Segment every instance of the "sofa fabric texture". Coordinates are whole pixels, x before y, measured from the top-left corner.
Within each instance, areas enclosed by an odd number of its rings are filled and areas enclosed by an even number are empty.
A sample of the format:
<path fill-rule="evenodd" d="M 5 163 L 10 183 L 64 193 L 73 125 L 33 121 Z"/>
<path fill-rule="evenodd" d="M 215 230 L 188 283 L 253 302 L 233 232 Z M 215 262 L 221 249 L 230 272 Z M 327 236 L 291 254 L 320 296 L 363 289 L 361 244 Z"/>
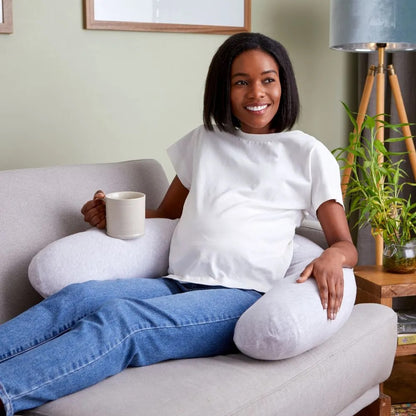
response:
<path fill-rule="evenodd" d="M 330 339 L 318 347 L 290 359 L 269 362 L 251 359 L 241 354 L 186 360 L 171 361 L 141 368 L 130 368 L 87 389 L 21 414 L 59 416 L 82 415 L 119 416 L 127 415 L 150 416 L 181 416 L 270 415 L 351 416 L 378 398 L 378 385 L 390 375 L 396 344 L 396 315 L 390 308 L 374 304 L 355 305 L 347 323 Z M 6 321 L 42 299 L 30 285 L 27 272 L 30 261 L 36 253 L 53 241 L 87 229 L 79 212 L 82 205 L 100 187 L 106 192 L 132 190 L 146 193 L 149 207 L 157 207 L 167 189 L 168 181 L 160 165 L 152 159 L 119 163 L 0 171 L 0 178 L 0 322 Z"/>
<path fill-rule="evenodd" d="M 157 206 L 166 192 L 168 181 L 160 165 L 152 160 L 143 160 L 138 163 L 134 161 L 119 163 L 95 165 L 53 167 L 4 171 L 0 171 L 0 232 L 1 236 L 0 297 L 0 322 L 7 320 L 26 309 L 41 298 L 30 285 L 27 276 L 28 266 L 33 256 L 48 244 L 67 235 L 86 230 L 89 226 L 84 222 L 80 212 L 82 205 L 93 196 L 94 192 L 101 186 L 106 193 L 121 190 L 140 190 L 147 194 L 147 204 L 149 208 Z"/>

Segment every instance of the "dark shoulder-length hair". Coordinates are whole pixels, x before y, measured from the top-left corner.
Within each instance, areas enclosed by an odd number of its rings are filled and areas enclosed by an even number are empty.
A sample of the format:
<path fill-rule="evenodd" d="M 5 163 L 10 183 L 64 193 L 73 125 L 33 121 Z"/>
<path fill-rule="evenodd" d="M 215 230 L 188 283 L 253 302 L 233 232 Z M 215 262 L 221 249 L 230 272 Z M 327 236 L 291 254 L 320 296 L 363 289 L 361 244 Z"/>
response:
<path fill-rule="evenodd" d="M 209 130 L 213 130 L 213 120 L 220 130 L 235 133 L 235 129 L 239 127 L 239 121 L 232 115 L 230 98 L 231 82 L 231 67 L 235 58 L 247 50 L 259 49 L 271 55 L 275 60 L 279 69 L 279 75 L 282 92 L 278 111 L 272 121 L 271 127 L 277 132 L 291 129 L 298 118 L 300 105 L 297 86 L 292 65 L 286 49 L 278 42 L 262 34 L 245 32 L 236 34 L 227 39 L 220 47 L 212 59 L 208 72 L 205 85 L 203 119 L 205 127 Z"/>

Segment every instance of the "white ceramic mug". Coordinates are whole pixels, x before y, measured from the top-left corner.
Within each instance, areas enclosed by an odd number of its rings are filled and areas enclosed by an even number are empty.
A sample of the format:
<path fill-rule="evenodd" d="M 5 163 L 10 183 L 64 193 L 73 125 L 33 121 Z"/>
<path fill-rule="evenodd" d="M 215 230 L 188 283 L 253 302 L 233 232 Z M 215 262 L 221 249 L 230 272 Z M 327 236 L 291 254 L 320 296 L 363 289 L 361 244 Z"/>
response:
<path fill-rule="evenodd" d="M 136 238 L 144 234 L 145 220 L 145 194 L 140 192 L 127 191 L 113 192 L 105 196 L 106 210 L 106 214 L 107 234 L 112 237 L 122 239 L 131 239 Z"/>

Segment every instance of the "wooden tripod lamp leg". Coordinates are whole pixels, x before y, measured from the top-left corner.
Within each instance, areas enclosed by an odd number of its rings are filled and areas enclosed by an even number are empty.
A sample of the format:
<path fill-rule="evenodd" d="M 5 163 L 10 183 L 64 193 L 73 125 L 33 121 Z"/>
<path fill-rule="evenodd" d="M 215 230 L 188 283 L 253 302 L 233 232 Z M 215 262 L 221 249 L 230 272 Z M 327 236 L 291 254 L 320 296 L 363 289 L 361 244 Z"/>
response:
<path fill-rule="evenodd" d="M 394 98 L 400 121 L 403 124 L 408 124 L 408 120 L 402 96 L 397 75 L 396 74 L 393 65 L 388 66 L 389 79 Z M 414 179 L 416 179 L 416 153 L 414 144 L 411 132 L 409 125 L 403 125 L 402 129 L 404 137 L 406 137 L 405 142 L 409 157 L 411 167 Z"/>
<path fill-rule="evenodd" d="M 360 131 L 367 111 L 370 98 L 373 87 L 375 74 L 376 69 L 374 65 L 371 65 L 367 74 L 367 75 L 360 103 L 356 122 L 357 122 L 358 133 Z M 351 174 L 351 166 L 354 162 L 354 156 L 351 152 L 347 156 L 347 167 L 344 169 L 341 181 L 342 194 L 345 199 L 346 192 Z M 355 140 L 359 139 L 356 135 Z"/>
<path fill-rule="evenodd" d="M 379 64 L 377 68 L 376 81 L 376 139 L 384 143 L 384 128 L 385 98 L 385 74 L 384 61 L 385 49 L 384 45 L 378 45 L 379 59 Z M 383 254 L 384 244 L 382 235 L 376 232 L 375 239 L 375 259 L 376 265 L 383 265 Z M 383 161 L 383 155 L 379 154 L 379 161 L 380 165 Z"/>

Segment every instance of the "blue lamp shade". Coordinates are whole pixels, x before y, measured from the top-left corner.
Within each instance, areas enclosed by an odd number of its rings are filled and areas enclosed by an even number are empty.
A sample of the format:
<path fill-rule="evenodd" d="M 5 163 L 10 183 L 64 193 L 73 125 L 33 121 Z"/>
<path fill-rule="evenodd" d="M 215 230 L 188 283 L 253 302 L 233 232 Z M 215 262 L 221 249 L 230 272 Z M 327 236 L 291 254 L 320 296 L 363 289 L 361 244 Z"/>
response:
<path fill-rule="evenodd" d="M 416 50 L 416 0 L 331 0 L 330 7 L 330 48 L 347 51 L 360 52 L 367 52 L 377 49 L 377 43 L 386 44 L 385 51 Z"/>

